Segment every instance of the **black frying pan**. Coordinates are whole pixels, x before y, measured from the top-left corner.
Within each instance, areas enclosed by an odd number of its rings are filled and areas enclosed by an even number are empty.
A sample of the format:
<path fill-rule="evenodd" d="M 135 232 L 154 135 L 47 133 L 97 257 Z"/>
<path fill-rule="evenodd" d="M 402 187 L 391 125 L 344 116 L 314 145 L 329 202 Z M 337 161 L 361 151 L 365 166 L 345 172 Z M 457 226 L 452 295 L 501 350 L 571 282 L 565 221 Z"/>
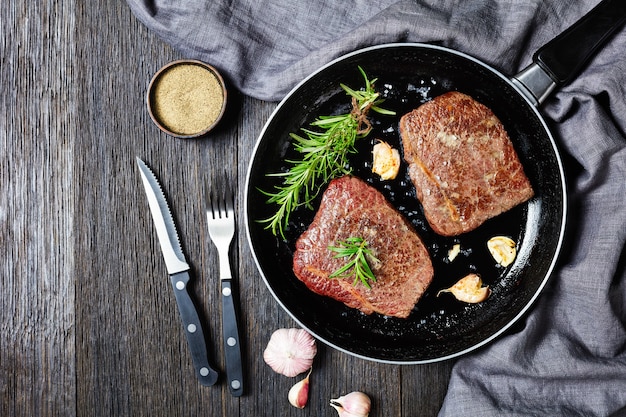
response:
<path fill-rule="evenodd" d="M 562 243 L 566 216 L 566 197 L 564 175 L 558 149 L 537 107 L 552 89 L 568 81 L 592 53 L 625 18 L 626 6 L 617 0 L 604 2 L 577 24 L 578 29 L 561 35 L 537 53 L 535 63 L 512 80 L 470 56 L 443 47 L 421 44 L 389 44 L 368 48 L 346 55 L 321 68 L 294 88 L 278 106 L 261 133 L 250 163 L 246 187 L 245 212 L 247 233 L 253 256 L 269 290 L 282 307 L 304 328 L 330 346 L 363 358 L 390 363 L 427 363 L 457 356 L 482 346 L 503 333 L 529 309 L 543 288 L 553 269 Z M 295 241 L 311 222 L 315 212 L 302 208 L 293 214 L 284 240 L 275 237 L 257 221 L 269 217 L 277 207 L 265 203 L 266 198 L 259 190 L 271 191 L 280 182 L 266 174 L 279 172 L 287 166 L 284 161 L 295 157 L 288 134 L 309 125 L 317 116 L 349 112 L 350 101 L 340 87 L 340 82 L 357 89 L 364 85 L 359 66 L 372 78 L 378 78 L 376 86 L 386 100 L 383 107 L 397 111 L 398 117 L 381 116 L 371 113 L 374 131 L 358 143 L 359 152 L 351 160 L 354 174 L 364 179 L 383 193 L 413 225 L 428 247 L 435 269 L 434 281 L 407 319 L 388 318 L 377 314 L 365 315 L 338 302 L 312 293 L 294 275 L 291 268 Z M 370 170 L 371 149 L 377 137 L 401 149 L 397 128 L 399 116 L 440 94 L 451 90 L 464 92 L 491 108 L 505 125 L 537 195 L 530 201 L 489 221 L 475 231 L 453 238 L 445 238 L 433 233 L 425 219 L 404 165 L 395 181 L 380 181 Z M 439 290 L 450 286 L 469 272 L 478 272 L 493 292 L 484 303 L 470 305 L 461 303 L 448 294 L 437 296 Z M 495 235 L 511 236 L 520 245 L 515 263 L 507 268 L 497 266 L 486 249 L 486 240 Z M 462 254 L 451 263 L 447 258 L 447 251 L 455 243 L 461 243 Z M 562 50 L 575 50 L 577 56 L 559 56 Z M 577 48 L 568 48 L 562 43 L 575 42 Z M 580 37 L 581 30 L 592 38 Z"/>

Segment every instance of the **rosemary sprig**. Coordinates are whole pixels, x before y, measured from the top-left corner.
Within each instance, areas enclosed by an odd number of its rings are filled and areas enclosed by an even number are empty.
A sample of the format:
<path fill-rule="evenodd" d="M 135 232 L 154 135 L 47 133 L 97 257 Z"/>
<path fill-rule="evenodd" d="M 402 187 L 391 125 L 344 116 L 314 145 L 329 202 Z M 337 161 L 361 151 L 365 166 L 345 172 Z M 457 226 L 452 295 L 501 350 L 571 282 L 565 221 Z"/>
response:
<path fill-rule="evenodd" d="M 380 262 L 373 254 L 371 250 L 367 247 L 368 243 L 363 238 L 357 237 L 351 237 L 343 241 L 339 241 L 337 246 L 329 246 L 328 249 L 336 253 L 335 258 L 347 258 L 346 264 L 331 274 L 328 278 L 342 278 L 354 276 L 354 280 L 353 285 L 355 285 L 360 281 L 367 289 L 372 289 L 368 281 L 376 282 L 376 278 L 369 264 L 368 259 L 374 262 Z M 352 274 L 347 272 L 352 269 Z"/>
<path fill-rule="evenodd" d="M 260 220 L 276 236 L 278 232 L 284 239 L 284 229 L 289 221 L 289 215 L 301 205 L 313 210 L 312 202 L 320 192 L 321 186 L 337 176 L 349 174 L 351 170 L 348 161 L 348 155 L 356 152 L 355 145 L 356 140 L 366 136 L 371 130 L 371 124 L 367 117 L 369 110 L 392 116 L 395 112 L 383 109 L 377 106 L 383 101 L 374 89 L 375 78 L 370 81 L 361 67 L 358 67 L 365 81 L 364 90 L 354 90 L 344 84 L 340 84 L 342 88 L 352 100 L 352 111 L 347 114 L 319 117 L 310 125 L 320 129 L 319 131 L 302 128 L 303 136 L 291 132 L 294 149 L 302 156 L 300 160 L 286 160 L 292 166 L 288 171 L 270 174 L 268 176 L 284 178 L 281 186 L 275 186 L 274 192 L 260 191 L 268 197 L 267 204 L 278 204 L 277 213 L 266 219 Z"/>

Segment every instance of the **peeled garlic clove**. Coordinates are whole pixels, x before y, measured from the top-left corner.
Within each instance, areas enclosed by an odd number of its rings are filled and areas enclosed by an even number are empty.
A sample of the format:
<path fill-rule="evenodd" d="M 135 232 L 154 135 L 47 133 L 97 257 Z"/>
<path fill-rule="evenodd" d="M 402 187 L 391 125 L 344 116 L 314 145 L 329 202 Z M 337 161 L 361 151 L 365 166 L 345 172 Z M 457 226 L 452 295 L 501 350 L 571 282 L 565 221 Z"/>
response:
<path fill-rule="evenodd" d="M 388 143 L 379 140 L 377 144 L 373 148 L 373 159 L 372 172 L 379 175 L 383 180 L 394 179 L 398 174 L 400 166 L 400 156 L 398 150 L 391 147 Z"/>
<path fill-rule="evenodd" d="M 364 392 L 355 391 L 330 401 L 330 405 L 338 412 L 339 417 L 368 417 L 371 407 L 371 400 Z"/>
<path fill-rule="evenodd" d="M 450 292 L 460 301 L 468 303 L 478 303 L 484 301 L 489 296 L 490 292 L 488 286 L 482 287 L 482 281 L 479 275 L 472 273 L 461 279 L 451 287 L 446 289 L 440 290 L 437 295 L 438 296 L 442 293 Z"/>
<path fill-rule="evenodd" d="M 288 399 L 291 405 L 298 408 L 304 408 L 308 401 L 309 385 L 309 380 L 312 369 L 312 367 L 309 372 L 305 378 L 294 385 L 292 387 L 289 391 L 288 395 Z"/>
<path fill-rule="evenodd" d="M 511 264 L 514 260 L 516 256 L 516 246 L 515 242 L 511 239 L 507 237 L 503 236 L 494 236 L 487 242 L 487 246 L 491 254 L 498 264 L 505 267 Z"/>
<path fill-rule="evenodd" d="M 315 339 L 306 331 L 302 329 L 292 328 L 290 329 L 278 329 L 272 335 L 263 355 L 265 362 L 276 372 L 284 375 L 290 377 L 296 376 L 311 368 L 313 360 L 317 352 Z"/>

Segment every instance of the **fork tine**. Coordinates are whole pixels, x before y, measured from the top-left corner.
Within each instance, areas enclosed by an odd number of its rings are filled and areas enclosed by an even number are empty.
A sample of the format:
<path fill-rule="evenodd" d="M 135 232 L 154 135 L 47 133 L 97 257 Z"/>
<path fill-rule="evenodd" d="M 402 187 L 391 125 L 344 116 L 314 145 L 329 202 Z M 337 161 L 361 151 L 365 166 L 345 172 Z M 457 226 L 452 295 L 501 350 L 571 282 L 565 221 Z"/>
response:
<path fill-rule="evenodd" d="M 224 196 L 222 200 L 221 198 L 220 216 L 224 218 L 228 218 L 232 217 L 233 213 L 233 199 L 232 194 L 228 188 L 224 193 Z"/>
<path fill-rule="evenodd" d="M 213 213 L 215 218 L 219 218 L 220 220 L 223 216 L 222 215 L 221 203 L 222 203 L 221 199 L 217 194 L 213 194 L 213 208 L 212 206 Z"/>
<path fill-rule="evenodd" d="M 214 204 L 214 200 L 212 192 L 210 192 L 206 181 L 204 181 L 203 184 L 203 189 L 204 199 L 207 209 L 207 215 L 210 209 L 211 215 L 214 219 L 215 218 L 213 206 Z"/>
<path fill-rule="evenodd" d="M 215 219 L 219 219 L 223 218 L 222 210 L 221 205 L 222 207 L 222 203 L 221 199 L 216 193 L 212 192 L 211 194 L 210 201 L 210 205 L 212 213 L 213 218 Z"/>
<path fill-rule="evenodd" d="M 233 192 L 229 189 L 228 188 L 226 192 L 225 203 L 225 208 L 227 217 L 232 217 L 234 213 L 234 197 Z"/>

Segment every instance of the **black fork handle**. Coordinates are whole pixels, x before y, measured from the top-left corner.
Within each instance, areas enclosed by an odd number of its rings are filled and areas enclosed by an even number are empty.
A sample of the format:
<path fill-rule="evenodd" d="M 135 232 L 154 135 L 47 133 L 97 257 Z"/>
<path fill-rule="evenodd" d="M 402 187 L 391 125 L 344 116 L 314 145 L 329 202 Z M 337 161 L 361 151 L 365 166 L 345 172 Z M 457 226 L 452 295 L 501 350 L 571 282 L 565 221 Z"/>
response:
<path fill-rule="evenodd" d="M 221 286 L 222 308 L 222 319 L 225 359 L 228 387 L 232 395 L 237 397 L 242 395 L 243 391 L 243 378 L 242 361 L 240 341 L 237 313 L 234 300 L 234 293 L 231 279 L 221 279 Z"/>

